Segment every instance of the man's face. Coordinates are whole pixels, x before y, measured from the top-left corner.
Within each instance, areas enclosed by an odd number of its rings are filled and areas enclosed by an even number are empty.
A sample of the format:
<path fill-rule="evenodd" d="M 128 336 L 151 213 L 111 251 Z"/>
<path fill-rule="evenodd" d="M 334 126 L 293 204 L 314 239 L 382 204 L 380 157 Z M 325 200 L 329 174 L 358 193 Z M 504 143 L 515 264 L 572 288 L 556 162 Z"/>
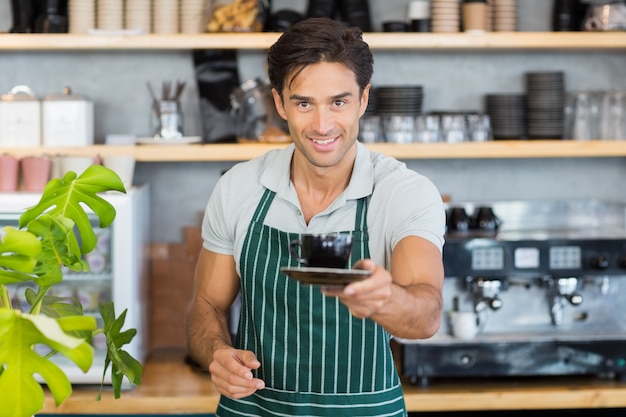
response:
<path fill-rule="evenodd" d="M 333 167 L 339 163 L 356 142 L 359 129 L 359 119 L 366 110 L 368 101 L 369 84 L 361 95 L 353 72 L 343 64 L 335 63 L 322 62 L 305 67 L 283 90 L 282 100 L 275 89 L 273 93 L 278 113 L 288 122 L 290 134 L 296 147 L 310 163 L 319 168 Z"/>

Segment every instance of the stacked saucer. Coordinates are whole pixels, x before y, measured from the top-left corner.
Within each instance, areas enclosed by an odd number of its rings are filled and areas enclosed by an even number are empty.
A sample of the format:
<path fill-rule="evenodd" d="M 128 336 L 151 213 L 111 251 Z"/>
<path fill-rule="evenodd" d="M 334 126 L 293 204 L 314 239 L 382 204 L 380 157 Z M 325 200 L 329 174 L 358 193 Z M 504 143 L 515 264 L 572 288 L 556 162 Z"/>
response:
<path fill-rule="evenodd" d="M 138 29 L 145 33 L 151 33 L 151 21 L 152 13 L 151 0 L 127 0 L 125 7 L 125 29 Z"/>
<path fill-rule="evenodd" d="M 86 33 L 90 30 L 95 28 L 96 24 L 96 4 L 95 0 L 69 0 L 68 9 L 68 29 L 69 33 Z"/>
<path fill-rule="evenodd" d="M 492 24 L 491 25 L 494 31 L 517 31 L 517 0 L 490 0 Z"/>
<path fill-rule="evenodd" d="M 448 33 L 453 32 L 460 32 L 460 5 L 459 0 L 432 0 L 431 5 L 431 28 L 432 32 Z"/>
<path fill-rule="evenodd" d="M 179 8 L 178 1 L 170 0 L 154 0 L 153 7 L 153 32 L 159 34 L 173 34 L 178 33 Z"/>
<path fill-rule="evenodd" d="M 104 30 L 119 30 L 123 29 L 123 21 L 124 23 L 123 15 L 124 13 L 123 0 L 99 0 L 97 3 L 97 29 Z"/>
<path fill-rule="evenodd" d="M 485 96 L 485 104 L 486 112 L 490 118 L 493 136 L 494 139 L 500 139 L 504 140 L 513 139 L 521 139 L 525 137 L 525 130 L 526 122 L 525 118 L 526 96 L 519 94 L 489 94 Z"/>
<path fill-rule="evenodd" d="M 380 115 L 386 116 L 399 115 L 417 115 L 422 112 L 423 86 L 385 86 L 383 87 L 378 87 L 374 90 L 376 111 Z"/>
<path fill-rule="evenodd" d="M 204 0 L 181 0 L 180 9 L 180 32 L 189 34 L 198 33 L 202 33 L 204 30 Z"/>
<path fill-rule="evenodd" d="M 527 130 L 528 137 L 532 139 L 561 139 L 564 134 L 564 118 L 565 96 L 566 98 L 564 72 L 527 72 L 526 77 Z"/>

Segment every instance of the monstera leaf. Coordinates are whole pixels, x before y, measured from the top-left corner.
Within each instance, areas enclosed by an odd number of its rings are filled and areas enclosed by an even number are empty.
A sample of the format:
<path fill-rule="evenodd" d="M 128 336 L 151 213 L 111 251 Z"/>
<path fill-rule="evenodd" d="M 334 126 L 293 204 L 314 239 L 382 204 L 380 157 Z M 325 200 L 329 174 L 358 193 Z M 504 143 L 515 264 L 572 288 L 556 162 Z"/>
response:
<path fill-rule="evenodd" d="M 106 356 L 103 378 L 111 364 L 111 372 L 112 384 L 115 398 L 120 398 L 122 380 L 125 375 L 133 385 L 141 385 L 142 367 L 140 363 L 125 351 L 121 348 L 126 344 L 130 343 L 136 333 L 136 329 L 131 329 L 121 332 L 124 323 L 127 310 L 123 311 L 117 319 L 115 316 L 114 306 L 112 302 L 100 303 L 100 312 L 105 324 L 104 331 L 107 342 L 107 354 Z M 101 389 L 97 399 L 100 399 L 102 391 Z"/>
<path fill-rule="evenodd" d="M 83 309 L 79 300 L 74 297 L 61 297 L 46 295 L 45 291 L 36 292 L 31 288 L 25 289 L 25 297 L 29 305 L 34 306 L 41 306 L 40 310 L 45 316 L 53 318 L 60 318 L 83 315 Z M 90 342 L 92 338 L 92 331 L 72 331 L 67 333 Z"/>
<path fill-rule="evenodd" d="M 37 258 L 41 252 L 41 244 L 37 237 L 27 232 L 17 230 L 11 227 L 5 227 L 3 230 L 4 237 L 0 240 L 0 285 L 4 284 L 25 282 L 33 279 L 31 274 L 36 266 Z"/>
<path fill-rule="evenodd" d="M 50 215 L 59 214 L 70 219 L 75 223 L 82 243 L 81 250 L 83 254 L 91 252 L 96 247 L 97 239 L 88 217 L 80 203 L 87 205 L 99 218 L 99 227 L 106 228 L 111 224 L 115 217 L 114 207 L 96 193 L 111 190 L 126 192 L 120 177 L 112 171 L 100 165 L 91 165 L 77 178 L 73 171 L 69 171 L 61 178 L 51 180 L 44 189 L 41 199 L 37 205 L 25 211 L 20 218 L 20 228 L 25 226 L 45 211 Z"/>
<path fill-rule="evenodd" d="M 63 402 L 71 393 L 71 385 L 67 377 L 60 368 L 33 350 L 35 345 L 45 345 L 54 351 L 60 352 L 75 363 L 80 369 L 86 372 L 91 366 L 94 354 L 93 348 L 83 340 L 67 335 L 66 331 L 92 330 L 96 328 L 95 318 L 87 316 L 69 317 L 56 320 L 42 315 L 32 315 L 6 308 L 0 308 L 0 363 L 3 367 L 0 377 L 0 390 L 3 400 L 0 409 L 0 417 L 18 417 L 35 415 L 44 405 L 44 391 L 33 375 L 38 374 L 44 379 L 57 405 Z"/>
<path fill-rule="evenodd" d="M 41 238 L 42 252 L 38 259 L 37 265 L 34 271 L 37 276 L 35 282 L 41 286 L 50 286 L 61 282 L 63 275 L 62 267 L 65 266 L 71 270 L 81 272 L 89 271 L 89 264 L 82 257 L 81 249 L 73 229 L 75 225 L 73 221 L 58 214 L 52 215 L 45 213 L 38 218 L 30 222 L 27 227 L 28 231 Z"/>

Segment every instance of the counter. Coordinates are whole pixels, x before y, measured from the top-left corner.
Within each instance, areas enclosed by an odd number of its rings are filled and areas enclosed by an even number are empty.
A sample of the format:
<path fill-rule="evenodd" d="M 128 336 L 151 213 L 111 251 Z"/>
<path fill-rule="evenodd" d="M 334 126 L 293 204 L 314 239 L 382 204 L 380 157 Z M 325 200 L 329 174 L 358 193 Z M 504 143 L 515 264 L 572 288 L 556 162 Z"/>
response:
<path fill-rule="evenodd" d="M 588 378 L 569 377 L 563 378 L 499 379 L 432 381 L 431 386 L 424 388 L 404 383 L 405 399 L 409 411 L 447 411 L 549 409 L 614 408 L 626 407 L 626 382 Z M 94 401 L 98 387 L 76 387 L 71 397 L 59 407 L 55 407 L 52 397 L 48 393 L 42 413 L 53 414 L 166 414 L 172 413 L 209 414 L 215 411 L 219 397 L 207 374 L 195 371 L 184 363 L 184 353 L 179 350 L 159 350 L 153 354 L 144 367 L 143 384 L 133 389 L 124 391 L 120 399 L 115 400 L 112 392 L 105 392 L 100 402 Z"/>

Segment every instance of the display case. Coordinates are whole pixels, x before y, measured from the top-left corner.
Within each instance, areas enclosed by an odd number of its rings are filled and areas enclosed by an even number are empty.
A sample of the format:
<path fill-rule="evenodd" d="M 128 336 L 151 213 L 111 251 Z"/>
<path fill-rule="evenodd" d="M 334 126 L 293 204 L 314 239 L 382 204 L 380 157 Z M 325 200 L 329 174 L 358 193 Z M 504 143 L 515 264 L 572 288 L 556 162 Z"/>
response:
<path fill-rule="evenodd" d="M 131 188 L 127 194 L 108 192 L 101 195 L 116 208 L 116 217 L 110 228 L 100 229 L 96 215 L 90 216 L 97 238 L 97 247 L 85 257 L 90 265 L 90 271 L 82 274 L 65 270 L 63 281 L 52 288 L 50 295 L 76 298 L 81 302 L 84 314 L 95 316 L 100 329 L 103 324 L 99 312 L 99 302 L 114 301 L 117 316 L 127 308 L 125 328 L 137 328 L 137 334 L 130 344 L 122 348 L 142 363 L 147 355 L 148 331 L 147 319 L 148 305 L 147 294 L 148 260 L 146 256 L 148 241 L 149 209 L 149 186 Z M 102 333 L 92 339 L 95 352 L 93 365 L 87 373 L 83 373 L 75 364 L 60 354 L 52 355 L 52 360 L 64 371 L 72 383 L 89 384 L 98 384 L 103 380 L 104 362 L 106 354 L 106 344 Z M 37 193 L 16 192 L 0 194 L 0 230 L 6 226 L 17 227 L 20 216 L 25 208 L 35 205 L 40 197 Z M 23 298 L 25 288 L 20 284 L 7 287 L 14 307 L 27 311 L 29 307 Z M 105 383 L 110 383 L 110 375 L 104 378 Z M 42 354 L 48 353 L 42 350 Z"/>

